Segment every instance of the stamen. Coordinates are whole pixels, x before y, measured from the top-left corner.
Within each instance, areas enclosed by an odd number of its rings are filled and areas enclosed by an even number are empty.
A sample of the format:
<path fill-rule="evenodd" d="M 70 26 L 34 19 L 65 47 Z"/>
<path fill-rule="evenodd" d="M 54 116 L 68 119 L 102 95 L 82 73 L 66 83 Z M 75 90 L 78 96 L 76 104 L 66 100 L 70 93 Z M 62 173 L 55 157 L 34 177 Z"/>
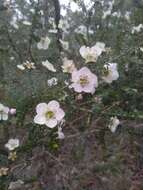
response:
<path fill-rule="evenodd" d="M 54 113 L 52 111 L 48 111 L 47 113 L 46 111 L 46 118 L 49 119 L 53 118 L 54 117 Z"/>
<path fill-rule="evenodd" d="M 89 85 L 88 76 L 81 76 L 79 82 L 80 83 L 82 87 L 86 86 L 88 83 Z"/>

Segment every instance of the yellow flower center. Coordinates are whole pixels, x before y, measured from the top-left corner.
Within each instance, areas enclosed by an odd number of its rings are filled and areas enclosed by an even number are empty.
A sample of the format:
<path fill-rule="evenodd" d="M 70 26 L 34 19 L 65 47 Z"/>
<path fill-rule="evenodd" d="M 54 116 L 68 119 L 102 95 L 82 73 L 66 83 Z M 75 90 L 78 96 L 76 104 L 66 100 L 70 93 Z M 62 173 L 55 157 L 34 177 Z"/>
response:
<path fill-rule="evenodd" d="M 87 86 L 85 85 L 89 84 L 88 77 L 86 76 L 81 76 L 79 82 L 82 87 Z"/>
<path fill-rule="evenodd" d="M 52 111 L 48 111 L 47 113 L 46 111 L 46 118 L 49 119 L 53 118 L 54 117 L 54 113 Z"/>

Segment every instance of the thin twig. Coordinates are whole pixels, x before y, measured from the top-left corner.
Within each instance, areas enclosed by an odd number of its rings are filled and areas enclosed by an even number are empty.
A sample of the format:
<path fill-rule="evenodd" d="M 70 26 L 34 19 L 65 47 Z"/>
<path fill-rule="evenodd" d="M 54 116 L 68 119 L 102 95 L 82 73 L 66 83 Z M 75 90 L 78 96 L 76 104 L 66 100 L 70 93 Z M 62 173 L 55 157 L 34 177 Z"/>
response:
<path fill-rule="evenodd" d="M 75 134 L 67 136 L 66 139 L 69 139 L 81 136 L 82 135 L 88 135 L 90 133 L 94 133 L 94 132 L 98 130 L 96 129 L 91 129 L 93 130 L 84 131 L 86 132 L 82 133 L 79 132 Z M 102 115 L 108 111 L 116 105 L 120 104 L 118 103 L 120 102 L 115 102 L 114 104 L 109 107 L 107 107 L 102 111 L 100 115 L 95 121 L 95 125 L 99 122 L 102 117 Z M 83 116 L 79 118 L 78 118 L 71 123 L 70 124 L 70 125 L 80 120 L 85 117 L 85 115 Z"/>

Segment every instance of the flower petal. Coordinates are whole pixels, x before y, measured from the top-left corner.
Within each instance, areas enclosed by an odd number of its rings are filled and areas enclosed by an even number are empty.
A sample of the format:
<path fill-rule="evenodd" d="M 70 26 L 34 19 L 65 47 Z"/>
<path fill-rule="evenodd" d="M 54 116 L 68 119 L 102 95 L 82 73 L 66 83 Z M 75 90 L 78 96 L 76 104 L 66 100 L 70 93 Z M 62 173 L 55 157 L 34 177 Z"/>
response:
<path fill-rule="evenodd" d="M 10 109 L 8 107 L 4 107 L 3 111 L 8 114 Z"/>
<path fill-rule="evenodd" d="M 85 58 L 87 54 L 87 50 L 86 46 L 82 46 L 79 51 L 82 57 Z"/>
<path fill-rule="evenodd" d="M 56 70 L 53 65 L 54 64 L 52 64 L 47 60 L 45 61 L 44 62 L 43 60 L 42 65 L 50 71 L 55 72 L 56 72 Z"/>
<path fill-rule="evenodd" d="M 75 92 L 81 93 L 83 90 L 83 89 L 81 85 L 77 83 L 73 83 L 71 86 L 73 89 L 74 87 Z"/>
<path fill-rule="evenodd" d="M 37 114 L 40 114 L 41 115 L 47 112 L 48 106 L 46 103 L 41 103 L 36 106 L 36 110 Z"/>
<path fill-rule="evenodd" d="M 23 64 L 19 64 L 21 65 L 17 65 L 17 68 L 23 71 L 24 69 L 25 71 L 25 68 Z"/>
<path fill-rule="evenodd" d="M 34 122 L 37 124 L 38 124 L 42 125 L 46 123 L 46 118 L 42 115 L 37 114 L 34 118 Z"/>
<path fill-rule="evenodd" d="M 55 100 L 53 100 L 48 103 L 48 108 L 54 110 L 52 109 L 56 109 L 60 107 L 59 103 Z"/>
<path fill-rule="evenodd" d="M 4 120 L 4 121 L 8 120 L 8 114 L 6 113 L 2 113 L 1 116 L 2 120 Z"/>
<path fill-rule="evenodd" d="M 46 124 L 46 126 L 50 128 L 54 128 L 58 123 L 56 119 L 50 119 L 48 120 L 47 120 L 45 124 Z"/>
<path fill-rule="evenodd" d="M 60 121 L 64 118 L 65 114 L 65 112 L 60 108 L 56 111 L 55 116 L 58 121 Z"/>

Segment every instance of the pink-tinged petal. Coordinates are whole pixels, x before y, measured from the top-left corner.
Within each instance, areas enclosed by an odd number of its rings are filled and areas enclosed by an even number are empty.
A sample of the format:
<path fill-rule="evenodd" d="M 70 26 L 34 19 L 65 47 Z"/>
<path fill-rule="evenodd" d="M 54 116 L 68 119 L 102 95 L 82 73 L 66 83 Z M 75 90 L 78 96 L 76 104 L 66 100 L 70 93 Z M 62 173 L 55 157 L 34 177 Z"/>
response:
<path fill-rule="evenodd" d="M 45 125 L 50 128 L 52 128 L 56 127 L 56 126 L 58 123 L 56 119 L 50 119 L 46 121 Z"/>
<path fill-rule="evenodd" d="M 79 93 L 80 93 L 84 90 L 83 89 L 81 85 L 77 83 L 74 83 L 70 86 L 72 86 L 72 89 L 73 87 L 75 91 Z"/>
<path fill-rule="evenodd" d="M 16 108 L 11 108 L 9 111 L 11 115 L 15 115 L 16 113 Z"/>
<path fill-rule="evenodd" d="M 41 125 L 45 124 L 46 122 L 46 117 L 45 119 L 44 115 L 41 115 L 37 114 L 34 118 L 34 123 Z"/>
<path fill-rule="evenodd" d="M 95 92 L 96 90 L 94 87 L 91 92 L 92 96 Z"/>
<path fill-rule="evenodd" d="M 114 71 L 113 75 L 112 73 L 112 78 L 113 80 L 117 80 L 119 77 L 119 73 L 116 71 Z"/>
<path fill-rule="evenodd" d="M 65 114 L 65 112 L 60 108 L 56 111 L 55 116 L 58 121 L 60 121 L 64 118 Z"/>
<path fill-rule="evenodd" d="M 90 83 L 94 85 L 94 87 L 98 87 L 98 79 L 96 75 L 95 74 L 91 74 L 90 78 L 89 76 L 90 80 Z"/>
<path fill-rule="evenodd" d="M 52 109 L 56 109 L 60 107 L 59 103 L 57 101 L 53 100 L 48 103 L 48 108 L 54 110 Z"/>
<path fill-rule="evenodd" d="M 78 71 L 79 76 L 80 75 L 90 75 L 91 73 L 91 71 L 86 67 L 84 67 L 82 68 Z"/>
<path fill-rule="evenodd" d="M 95 92 L 95 88 L 94 85 L 90 84 L 86 86 L 83 88 L 83 91 L 87 93 L 91 93 Z"/>
<path fill-rule="evenodd" d="M 72 72 L 72 82 L 77 82 L 79 78 L 79 74 L 78 76 L 79 71 L 75 70 L 76 71 Z"/>
<path fill-rule="evenodd" d="M 36 110 L 37 114 L 41 114 L 41 115 L 45 113 L 46 111 L 47 113 L 48 105 L 45 103 L 41 103 L 37 105 Z"/>
<path fill-rule="evenodd" d="M 72 75 L 72 80 L 73 82 L 71 86 L 72 86 L 72 89 L 73 87 L 75 91 L 80 93 L 82 92 L 91 93 L 95 92 L 95 88 L 98 87 L 98 80 L 97 76 L 90 71 L 87 67 L 84 67 L 82 68 L 78 71 L 74 72 Z M 87 78 L 87 84 L 86 84 L 83 86 L 79 83 L 81 75 L 82 76 L 88 77 Z"/>
<path fill-rule="evenodd" d="M 10 109 L 8 107 L 4 107 L 3 111 L 8 114 Z"/>
<path fill-rule="evenodd" d="M 111 70 L 117 70 L 117 63 L 109 63 L 108 66 Z"/>

